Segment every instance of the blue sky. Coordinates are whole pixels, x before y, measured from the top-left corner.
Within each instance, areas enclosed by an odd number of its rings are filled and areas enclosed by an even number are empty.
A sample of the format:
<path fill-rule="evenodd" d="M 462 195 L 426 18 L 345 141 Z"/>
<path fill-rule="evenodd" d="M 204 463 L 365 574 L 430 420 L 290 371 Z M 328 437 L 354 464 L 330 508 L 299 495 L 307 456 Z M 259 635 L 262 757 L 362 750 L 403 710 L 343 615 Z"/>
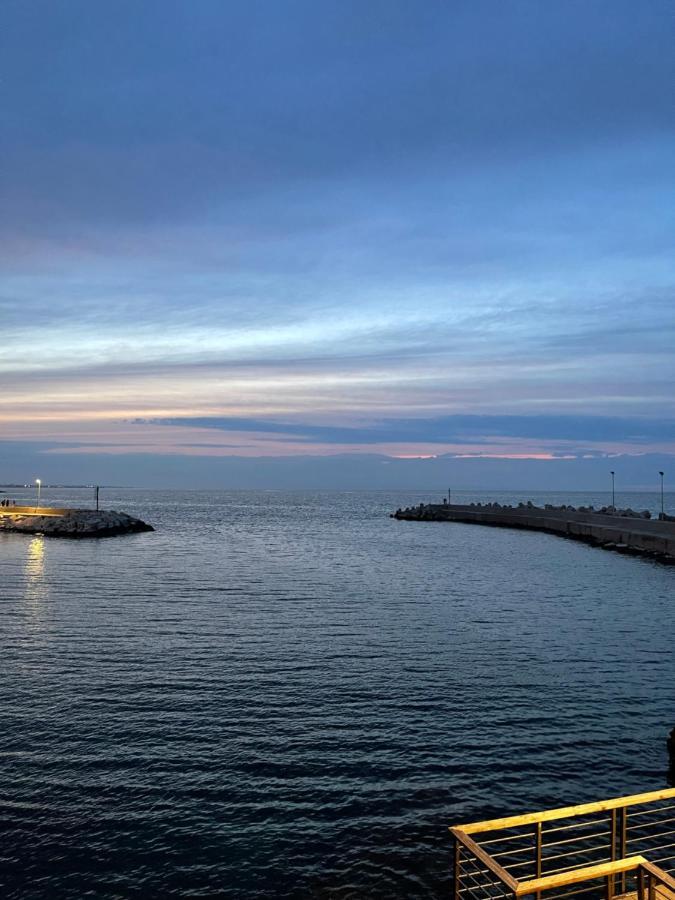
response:
<path fill-rule="evenodd" d="M 171 480 L 194 469 L 194 457 L 378 454 L 403 457 L 450 454 L 522 457 L 675 452 L 675 332 L 674 171 L 675 16 L 671 2 L 606 0 L 371 2 L 282 0 L 278 2 L 6 0 L 0 14 L 0 97 L 3 113 L 0 177 L 0 457 L 42 471 L 58 454 L 60 474 L 88 465 L 135 467 L 139 458 L 177 457 Z"/>

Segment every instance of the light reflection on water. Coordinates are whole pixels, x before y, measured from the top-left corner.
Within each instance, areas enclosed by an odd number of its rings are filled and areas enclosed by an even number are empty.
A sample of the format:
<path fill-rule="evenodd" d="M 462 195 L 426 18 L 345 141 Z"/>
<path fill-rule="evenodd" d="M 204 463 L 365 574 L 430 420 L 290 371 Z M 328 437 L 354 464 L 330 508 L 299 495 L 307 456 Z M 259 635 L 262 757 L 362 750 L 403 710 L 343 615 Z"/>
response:
<path fill-rule="evenodd" d="M 458 525 L 394 522 L 387 512 L 436 495 L 385 494 L 109 492 L 105 504 L 151 520 L 157 532 L 103 540 L 69 541 L 6 534 L 0 537 L 0 879 L 3 897 L 159 896 L 380 897 L 446 895 L 450 857 L 446 826 L 455 822 L 665 786 L 665 735 L 673 723 L 673 569 L 543 535 Z M 53 494 L 56 501 L 77 503 L 79 497 Z M 598 502 L 584 495 L 568 502 Z"/>
<path fill-rule="evenodd" d="M 48 581 L 46 577 L 46 539 L 41 535 L 20 537 L 25 553 L 23 564 L 23 595 L 20 607 L 25 627 L 24 632 L 19 638 L 24 646 L 29 643 L 45 648 L 49 637 L 49 624 L 50 620 L 49 603 L 50 594 Z M 25 657 L 22 661 L 22 666 L 33 667 L 34 661 Z"/>
<path fill-rule="evenodd" d="M 44 581 L 45 567 L 45 538 L 41 535 L 37 535 L 29 539 L 27 547 L 25 570 L 26 582 L 26 592 L 25 596 L 27 600 L 35 601 L 44 600 L 46 593 L 46 585 Z"/>

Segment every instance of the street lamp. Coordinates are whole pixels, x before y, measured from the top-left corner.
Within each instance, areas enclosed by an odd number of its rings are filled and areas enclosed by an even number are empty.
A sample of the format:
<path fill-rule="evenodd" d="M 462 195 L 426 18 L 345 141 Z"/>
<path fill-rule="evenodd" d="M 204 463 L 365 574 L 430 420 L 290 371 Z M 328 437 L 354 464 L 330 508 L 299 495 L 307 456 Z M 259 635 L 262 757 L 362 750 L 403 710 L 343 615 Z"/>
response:
<path fill-rule="evenodd" d="M 661 507 L 661 517 L 663 520 L 664 516 L 664 472 L 659 470 L 660 480 Z"/>
<path fill-rule="evenodd" d="M 613 511 L 615 508 L 615 471 L 612 470 L 610 473 L 611 474 L 612 482 L 612 505 Z"/>
<path fill-rule="evenodd" d="M 35 482 L 37 486 L 37 503 L 36 508 L 39 508 L 40 504 L 41 483 L 41 479 L 37 478 Z"/>

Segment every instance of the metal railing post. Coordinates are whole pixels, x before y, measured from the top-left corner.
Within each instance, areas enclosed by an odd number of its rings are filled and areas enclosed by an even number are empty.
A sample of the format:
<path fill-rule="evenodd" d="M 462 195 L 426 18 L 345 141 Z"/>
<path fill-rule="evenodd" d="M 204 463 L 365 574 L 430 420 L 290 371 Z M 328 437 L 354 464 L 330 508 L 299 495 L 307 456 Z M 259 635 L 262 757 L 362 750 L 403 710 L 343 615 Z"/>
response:
<path fill-rule="evenodd" d="M 455 837 L 454 860 L 454 900 L 460 900 L 460 888 L 461 866 L 461 846 L 459 841 Z"/>
<path fill-rule="evenodd" d="M 627 808 L 625 805 L 619 809 L 621 809 L 621 827 L 620 850 L 620 859 L 624 859 L 627 854 Z M 626 875 L 624 871 L 621 876 L 621 892 L 626 894 Z"/>
<path fill-rule="evenodd" d="M 535 828 L 535 877 L 539 878 L 542 874 L 542 823 L 537 821 Z M 540 900 L 541 896 L 541 892 L 537 892 L 536 895 L 537 900 Z"/>

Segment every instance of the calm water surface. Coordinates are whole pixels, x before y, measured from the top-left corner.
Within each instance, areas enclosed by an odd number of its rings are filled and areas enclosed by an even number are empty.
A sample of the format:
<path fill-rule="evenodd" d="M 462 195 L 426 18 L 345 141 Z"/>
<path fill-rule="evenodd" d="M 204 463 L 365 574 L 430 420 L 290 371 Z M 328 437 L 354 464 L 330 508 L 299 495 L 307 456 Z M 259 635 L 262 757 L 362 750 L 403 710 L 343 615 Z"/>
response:
<path fill-rule="evenodd" d="M 395 507 L 438 497 L 416 494 L 107 491 L 103 505 L 138 514 L 156 525 L 156 533 L 78 542 L 16 535 L 0 535 L 0 893 L 4 898 L 127 897 L 447 897 L 451 854 L 446 825 L 464 820 L 665 787 L 665 734 L 675 723 L 673 642 L 675 570 L 541 534 L 450 524 L 395 522 L 386 515 Z M 46 491 L 45 501 L 83 503 L 82 492 Z M 655 507 L 657 497 L 619 498 L 637 507 Z M 556 500 L 607 503 L 607 496 L 568 496 Z"/>

